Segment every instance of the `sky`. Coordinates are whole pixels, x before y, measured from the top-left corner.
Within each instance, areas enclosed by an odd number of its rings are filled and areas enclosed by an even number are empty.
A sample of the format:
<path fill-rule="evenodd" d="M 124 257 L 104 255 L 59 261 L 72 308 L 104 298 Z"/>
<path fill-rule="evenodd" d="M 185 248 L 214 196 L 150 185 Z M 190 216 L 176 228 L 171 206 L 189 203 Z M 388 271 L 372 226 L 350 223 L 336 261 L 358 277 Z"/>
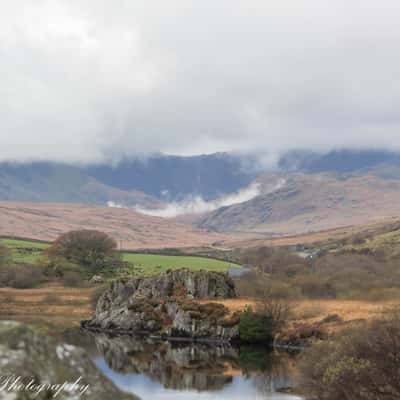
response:
<path fill-rule="evenodd" d="M 15 0 L 3 3 L 0 18 L 0 160 L 47 160 L 80 163 L 107 161 L 159 152 L 187 155 L 220 151 L 259 152 L 273 158 L 286 150 L 302 148 L 325 151 L 343 147 L 362 148 L 375 147 L 400 150 L 400 3 L 396 0 L 201 0 L 138 1 L 133 0 Z"/>

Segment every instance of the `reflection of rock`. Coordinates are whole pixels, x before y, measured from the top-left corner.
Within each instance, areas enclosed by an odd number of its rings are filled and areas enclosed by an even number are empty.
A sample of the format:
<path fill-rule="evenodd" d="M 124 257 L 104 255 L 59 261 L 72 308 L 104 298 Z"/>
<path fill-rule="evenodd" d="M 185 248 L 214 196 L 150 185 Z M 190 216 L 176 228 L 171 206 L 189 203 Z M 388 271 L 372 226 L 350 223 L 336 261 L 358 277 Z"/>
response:
<path fill-rule="evenodd" d="M 126 281 L 120 280 L 113 282 L 110 289 L 101 296 L 97 304 L 95 317 L 90 321 L 83 322 L 84 327 L 98 330 L 123 333 L 130 332 L 144 332 L 167 337 L 183 337 L 195 339 L 210 339 L 218 341 L 229 341 L 238 337 L 239 315 L 229 315 L 228 309 L 221 304 L 213 303 L 200 304 L 192 299 L 210 299 L 235 297 L 235 291 L 233 282 L 227 275 L 213 272 L 199 271 L 179 270 L 162 274 L 156 277 L 146 278 L 138 278 Z"/>
<path fill-rule="evenodd" d="M 97 334 L 95 338 L 97 346 L 110 368 L 118 372 L 125 373 L 144 374 L 161 383 L 164 387 L 175 389 L 218 390 L 232 381 L 232 377 L 225 373 L 230 369 L 236 364 L 239 356 L 237 349 L 230 346 L 212 346 L 204 344 L 192 343 L 181 344 L 166 342 L 154 341 L 150 339 L 145 340 L 127 336 L 120 336 L 111 338 L 104 334 Z"/>
<path fill-rule="evenodd" d="M 2 376 L 20 376 L 26 384 L 32 377 L 38 383 L 62 384 L 66 382 L 73 383 L 82 375 L 82 383 L 91 385 L 82 398 L 97 400 L 98 399 L 138 399 L 132 395 L 124 394 L 99 372 L 85 351 L 81 348 L 65 344 L 59 344 L 53 339 L 44 335 L 34 328 L 15 322 L 0 321 L 0 363 Z M 34 393 L 24 392 L 18 393 L 14 391 L 8 393 L 3 389 L 0 393 L 0 399 L 29 399 L 34 398 Z M 78 391 L 70 393 L 63 393 L 57 396 L 58 399 L 67 399 L 78 398 Z M 51 398 L 48 393 L 42 392 L 36 399 L 47 399 Z"/>

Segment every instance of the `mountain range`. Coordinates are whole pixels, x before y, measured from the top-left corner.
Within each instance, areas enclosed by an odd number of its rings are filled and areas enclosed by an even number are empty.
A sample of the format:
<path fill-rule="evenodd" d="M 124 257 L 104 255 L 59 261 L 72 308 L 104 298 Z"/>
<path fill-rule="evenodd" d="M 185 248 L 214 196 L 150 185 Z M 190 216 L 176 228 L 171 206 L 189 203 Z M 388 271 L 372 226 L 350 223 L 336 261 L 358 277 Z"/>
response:
<path fill-rule="evenodd" d="M 246 202 L 223 207 L 205 215 L 199 216 L 195 223 L 197 227 L 220 232 L 229 232 L 277 235 L 285 235 L 330 229 L 340 226 L 347 226 L 367 223 L 372 220 L 400 215 L 400 179 L 384 179 L 372 174 L 344 176 L 330 173 L 307 174 L 301 173 L 282 173 L 276 174 L 266 173 L 256 179 L 260 186 L 260 194 Z M 271 191 L 274 181 L 276 189 Z"/>
<path fill-rule="evenodd" d="M 136 205 L 154 207 L 160 203 L 180 199 L 190 195 L 210 199 L 235 191 L 248 184 L 257 176 L 254 170 L 244 168 L 244 158 L 222 153 L 209 155 L 185 157 L 157 155 L 144 159 L 126 160 L 116 165 L 104 164 L 85 166 L 63 164 L 47 162 L 17 163 L 0 163 L 0 201 L 66 202 L 105 205 L 109 202 L 130 206 Z"/>
<path fill-rule="evenodd" d="M 193 198 L 196 205 L 200 203 L 202 212 L 180 217 L 180 221 L 193 224 L 198 229 L 219 232 L 271 236 L 307 232 L 363 223 L 379 218 L 400 215 L 400 155 L 395 152 L 376 150 L 351 150 L 345 149 L 321 153 L 303 150 L 293 151 L 283 154 L 275 166 L 264 167 L 257 156 L 220 153 L 189 157 L 154 155 L 144 159 L 135 158 L 115 164 L 71 165 L 48 162 L 14 163 L 6 162 L 0 163 L 0 202 L 7 202 L 7 207 L 0 208 L 0 215 L 5 212 L 9 214 L 11 205 L 18 208 L 18 202 L 46 204 L 48 208 L 57 207 L 56 203 L 102 206 L 112 205 L 118 208 L 135 209 L 152 215 L 168 215 L 160 211 L 172 205 L 174 210 L 192 210 L 192 207 L 180 207 L 181 203 Z M 106 208 L 96 208 L 97 212 L 105 213 Z M 6 234 L 12 234 L 12 230 L 8 229 Z M 121 213 L 121 218 L 126 218 L 126 214 Z"/>
<path fill-rule="evenodd" d="M 176 201 L 189 196 L 199 196 L 208 201 L 239 190 L 248 185 L 261 173 L 274 171 L 287 173 L 302 172 L 308 174 L 324 172 L 345 173 L 365 173 L 375 169 L 375 174 L 384 177 L 396 177 L 400 166 L 400 154 L 388 151 L 368 150 L 361 151 L 347 150 L 338 150 L 325 153 L 319 153 L 301 150 L 283 154 L 275 167 L 263 167 L 254 155 L 242 155 L 223 153 L 185 157 L 181 156 L 155 155 L 144 158 L 134 158 L 114 164 L 80 165 L 72 165 L 49 162 L 32 162 L 26 163 L 0 162 L 0 200 L 52 202 L 57 201 L 104 205 L 109 201 L 131 205 L 154 205 L 160 202 Z"/>

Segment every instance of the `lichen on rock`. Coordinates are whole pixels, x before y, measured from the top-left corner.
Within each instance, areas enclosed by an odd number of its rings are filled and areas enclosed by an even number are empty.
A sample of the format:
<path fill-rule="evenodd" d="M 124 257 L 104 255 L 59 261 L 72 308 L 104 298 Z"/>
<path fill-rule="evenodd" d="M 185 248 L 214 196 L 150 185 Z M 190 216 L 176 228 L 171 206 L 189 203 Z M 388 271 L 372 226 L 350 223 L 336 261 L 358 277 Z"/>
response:
<path fill-rule="evenodd" d="M 144 278 L 136 278 L 129 280 L 118 280 L 112 283 L 110 288 L 99 298 L 94 318 L 89 321 L 84 321 L 82 325 L 87 328 L 103 331 L 127 333 L 150 333 L 164 337 L 185 338 L 196 340 L 203 339 L 223 341 L 229 341 L 238 337 L 238 315 L 230 315 L 229 311 L 224 305 L 214 302 L 204 303 L 205 300 L 212 300 L 236 297 L 234 284 L 231 278 L 224 274 L 214 272 L 200 271 L 195 272 L 184 269 L 164 273 L 156 277 Z"/>

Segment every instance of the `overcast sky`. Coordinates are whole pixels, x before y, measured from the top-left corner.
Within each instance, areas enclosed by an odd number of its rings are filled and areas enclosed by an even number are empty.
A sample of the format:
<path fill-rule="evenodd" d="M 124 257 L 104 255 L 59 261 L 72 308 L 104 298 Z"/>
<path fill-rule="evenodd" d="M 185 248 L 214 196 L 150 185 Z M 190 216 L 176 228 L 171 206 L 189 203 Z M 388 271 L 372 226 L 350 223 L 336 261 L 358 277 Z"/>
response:
<path fill-rule="evenodd" d="M 268 152 L 273 155 L 287 149 L 297 148 L 328 149 L 335 147 L 361 147 L 376 146 L 400 150 L 400 2 L 387 0 L 195 0 L 144 0 L 15 0 L 2 3 L 0 18 L 0 159 L 45 159 L 76 162 L 89 162 L 155 152 L 193 154 L 232 150 Z"/>

